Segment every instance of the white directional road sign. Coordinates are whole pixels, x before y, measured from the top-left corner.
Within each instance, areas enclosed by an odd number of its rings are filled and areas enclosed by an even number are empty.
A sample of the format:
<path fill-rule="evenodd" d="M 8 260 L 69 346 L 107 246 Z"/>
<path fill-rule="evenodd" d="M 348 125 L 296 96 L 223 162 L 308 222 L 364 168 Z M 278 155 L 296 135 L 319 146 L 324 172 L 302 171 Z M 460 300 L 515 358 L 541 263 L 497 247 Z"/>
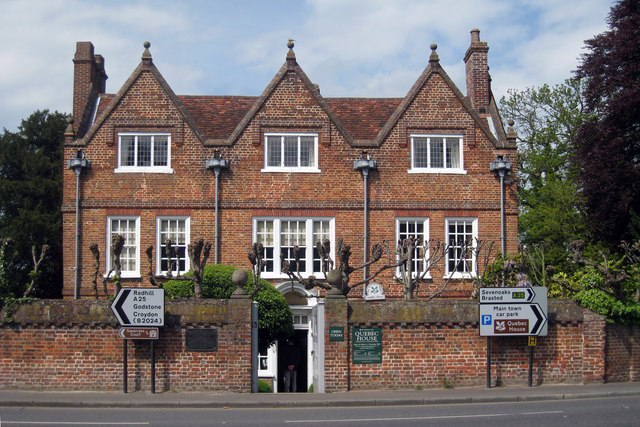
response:
<path fill-rule="evenodd" d="M 536 295 L 534 288 L 480 288 L 479 300 L 480 304 L 491 303 L 518 303 L 533 302 Z"/>
<path fill-rule="evenodd" d="M 546 336 L 548 332 L 547 305 L 547 287 L 532 287 L 530 288 L 480 288 L 480 336 L 504 336 L 525 335 Z"/>
<path fill-rule="evenodd" d="M 112 303 L 111 308 L 121 326 L 164 326 L 164 314 L 165 310 L 164 297 L 164 289 L 154 288 L 122 288 L 118 293 Z"/>

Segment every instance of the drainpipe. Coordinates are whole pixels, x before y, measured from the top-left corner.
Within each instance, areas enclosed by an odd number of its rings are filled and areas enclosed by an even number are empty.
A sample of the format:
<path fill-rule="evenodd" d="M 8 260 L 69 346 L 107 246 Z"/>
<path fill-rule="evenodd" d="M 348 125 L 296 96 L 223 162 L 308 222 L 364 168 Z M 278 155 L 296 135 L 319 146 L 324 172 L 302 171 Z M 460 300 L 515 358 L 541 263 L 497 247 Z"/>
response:
<path fill-rule="evenodd" d="M 219 204 L 219 199 L 218 195 L 219 187 L 219 177 L 221 169 L 227 169 L 229 166 L 229 161 L 220 157 L 219 151 L 215 151 L 212 158 L 205 161 L 205 169 L 213 170 L 215 178 L 215 219 L 214 242 L 214 263 L 219 264 L 219 222 L 218 218 Z"/>
<path fill-rule="evenodd" d="M 376 161 L 371 159 L 370 155 L 366 152 L 362 152 L 361 157 L 359 160 L 354 161 L 354 170 L 360 170 L 362 173 L 364 184 L 364 195 L 363 199 L 364 211 L 364 233 L 363 237 L 364 251 L 364 264 L 366 264 L 368 260 L 368 175 L 370 170 L 378 169 Z M 368 276 L 368 267 L 363 267 L 363 277 L 365 281 Z M 366 293 L 366 287 L 364 287 L 363 294 L 364 296 Z"/>
<path fill-rule="evenodd" d="M 79 276 L 79 241 L 80 237 L 79 226 L 79 218 L 80 196 L 79 192 L 80 184 L 80 177 L 82 170 L 90 168 L 90 163 L 82 150 L 78 150 L 75 158 L 69 159 L 68 168 L 73 169 L 76 175 L 76 193 L 75 216 L 75 264 L 74 271 L 75 275 L 74 282 L 74 299 L 78 300 L 79 296 L 80 277 Z"/>

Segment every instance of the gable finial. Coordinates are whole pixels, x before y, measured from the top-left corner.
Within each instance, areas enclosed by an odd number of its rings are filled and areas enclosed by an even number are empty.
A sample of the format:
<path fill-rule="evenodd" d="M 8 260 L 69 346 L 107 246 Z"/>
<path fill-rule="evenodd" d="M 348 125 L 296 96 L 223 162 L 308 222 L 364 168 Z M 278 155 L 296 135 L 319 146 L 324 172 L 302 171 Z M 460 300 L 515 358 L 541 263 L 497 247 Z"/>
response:
<path fill-rule="evenodd" d="M 149 41 L 145 41 L 143 45 L 145 49 L 142 56 L 142 60 L 151 62 L 152 61 L 152 57 L 150 52 L 149 49 L 151 45 Z"/>
<path fill-rule="evenodd" d="M 436 43 L 432 43 L 430 46 L 430 47 L 432 51 L 429 58 L 429 62 L 439 62 L 439 58 L 437 52 L 436 53 L 437 48 L 437 44 Z"/>
<path fill-rule="evenodd" d="M 287 46 L 289 49 L 288 53 L 287 54 L 287 59 L 296 59 L 295 54 L 293 50 L 294 44 L 294 39 L 289 38 L 288 41 Z"/>

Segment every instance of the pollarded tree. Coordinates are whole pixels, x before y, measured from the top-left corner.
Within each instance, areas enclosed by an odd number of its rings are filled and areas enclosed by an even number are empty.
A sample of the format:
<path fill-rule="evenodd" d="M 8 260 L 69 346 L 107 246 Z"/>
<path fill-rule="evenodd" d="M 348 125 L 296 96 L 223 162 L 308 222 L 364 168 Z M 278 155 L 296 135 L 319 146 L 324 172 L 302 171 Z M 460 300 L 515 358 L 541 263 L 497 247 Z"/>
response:
<path fill-rule="evenodd" d="M 581 127 L 577 139 L 575 161 L 581 172 L 580 180 L 587 202 L 587 213 L 597 239 L 607 243 L 610 248 L 615 249 L 621 240 L 633 241 L 640 237 L 640 229 L 634 220 L 640 212 L 640 3 L 636 0 L 623 0 L 613 6 L 608 17 L 609 30 L 585 42 L 588 52 L 582 56 L 577 75 L 586 81 L 584 93 L 587 109 L 591 116 Z"/>

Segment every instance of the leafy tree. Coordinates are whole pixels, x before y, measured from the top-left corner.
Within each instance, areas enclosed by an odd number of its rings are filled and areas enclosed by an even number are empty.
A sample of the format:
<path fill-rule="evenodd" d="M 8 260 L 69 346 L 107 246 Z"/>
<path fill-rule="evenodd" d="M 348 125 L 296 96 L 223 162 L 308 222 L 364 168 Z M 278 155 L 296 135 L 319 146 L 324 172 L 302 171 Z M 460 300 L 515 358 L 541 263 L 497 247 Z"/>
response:
<path fill-rule="evenodd" d="M 514 120 L 518 139 L 518 190 L 520 202 L 519 230 L 521 243 L 526 246 L 535 246 L 545 252 L 546 262 L 567 267 L 566 248 L 570 242 L 585 236 L 585 221 L 578 184 L 578 171 L 569 161 L 576 139 L 578 129 L 587 117 L 581 93 L 583 87 L 579 79 L 568 79 L 562 84 L 553 86 L 545 85 L 520 91 L 510 90 L 507 97 L 503 97 L 500 103 L 503 116 Z"/>
<path fill-rule="evenodd" d="M 17 132 L 11 132 L 4 129 L 0 137 L 0 236 L 6 239 L 11 239 L 15 257 L 6 281 L 7 285 L 2 291 L 4 297 L 20 297 L 34 277 L 29 277 L 34 265 L 32 247 L 36 245 L 36 249 L 39 254 L 44 244 L 50 247 L 40 267 L 30 295 L 40 297 L 59 297 L 62 289 L 62 229 L 61 218 L 63 150 L 64 134 L 68 119 L 66 115 L 56 112 L 52 114 L 46 110 L 35 112 L 21 122 Z"/>
<path fill-rule="evenodd" d="M 586 81 L 584 93 L 589 118 L 582 124 L 577 138 L 575 162 L 579 169 L 581 186 L 587 199 L 586 210 L 597 239 L 607 243 L 610 248 L 615 249 L 621 240 L 636 240 L 640 235 L 637 218 L 640 211 L 640 3 L 636 0 L 622 0 L 613 6 L 607 19 L 609 30 L 585 42 L 588 52 L 583 55 L 576 75 Z"/>

